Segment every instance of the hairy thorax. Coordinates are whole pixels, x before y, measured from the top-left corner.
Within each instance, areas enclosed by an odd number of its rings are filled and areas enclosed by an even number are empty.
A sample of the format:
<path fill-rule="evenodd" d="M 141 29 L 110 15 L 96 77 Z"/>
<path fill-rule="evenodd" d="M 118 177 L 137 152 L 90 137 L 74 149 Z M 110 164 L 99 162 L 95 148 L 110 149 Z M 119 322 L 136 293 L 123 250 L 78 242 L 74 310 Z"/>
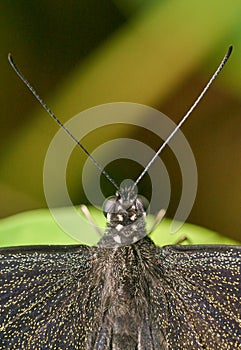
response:
<path fill-rule="evenodd" d="M 149 312 L 149 289 L 151 265 L 150 258 L 150 248 L 155 256 L 155 247 L 149 239 L 145 238 L 136 244 L 110 249 L 104 248 L 100 251 L 98 269 L 102 276 L 103 289 L 102 296 L 102 302 L 100 315 L 102 322 L 106 327 L 106 329 L 111 329 L 114 349 L 119 349 L 120 344 L 126 343 L 125 349 L 135 349 L 137 339 L 140 335 L 143 325 L 143 320 L 147 320 Z M 103 266 L 101 263 L 103 260 Z"/>

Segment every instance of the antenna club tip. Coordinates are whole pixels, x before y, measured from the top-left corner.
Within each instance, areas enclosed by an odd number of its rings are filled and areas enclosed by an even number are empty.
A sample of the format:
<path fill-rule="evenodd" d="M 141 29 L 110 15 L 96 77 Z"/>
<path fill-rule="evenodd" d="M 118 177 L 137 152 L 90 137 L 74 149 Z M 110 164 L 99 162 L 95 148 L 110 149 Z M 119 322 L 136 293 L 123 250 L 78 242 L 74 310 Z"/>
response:
<path fill-rule="evenodd" d="M 11 62 L 13 61 L 12 54 L 10 53 L 8 53 L 8 61 Z"/>
<path fill-rule="evenodd" d="M 228 58 L 231 54 L 233 49 L 233 47 L 231 44 L 228 49 L 227 56 Z"/>

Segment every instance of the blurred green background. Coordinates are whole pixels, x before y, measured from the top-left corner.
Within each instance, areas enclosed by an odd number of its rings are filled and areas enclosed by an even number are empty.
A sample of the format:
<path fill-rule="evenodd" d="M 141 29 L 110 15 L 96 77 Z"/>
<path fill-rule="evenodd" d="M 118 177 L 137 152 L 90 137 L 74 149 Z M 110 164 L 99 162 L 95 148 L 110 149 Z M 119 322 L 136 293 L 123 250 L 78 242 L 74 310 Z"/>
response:
<path fill-rule="evenodd" d="M 58 128 L 15 75 L 7 61 L 7 55 L 10 51 L 18 65 L 56 115 L 64 122 L 84 109 L 103 103 L 122 101 L 141 103 L 158 109 L 170 117 L 174 122 L 178 122 L 193 102 L 217 67 L 230 44 L 234 45 L 234 51 L 227 65 L 187 123 L 182 129 L 192 148 L 197 162 L 199 180 L 197 197 L 188 221 L 217 231 L 232 238 L 241 240 L 241 217 L 240 213 L 241 193 L 241 144 L 240 140 L 241 122 L 241 2 L 237 0 L 231 2 L 209 1 L 198 2 L 171 0 L 167 1 L 141 0 L 128 0 L 29 1 L 11 1 L 1 0 L 0 5 L 0 104 L 1 108 L 0 149 L 0 214 L 2 218 L 17 213 L 46 206 L 43 190 L 42 178 L 43 162 L 50 142 Z M 166 215 L 172 218 L 177 207 L 181 189 L 181 180 L 177 168 L 177 162 L 168 148 L 162 155 L 172 182 L 171 204 Z M 81 186 L 81 170 L 86 157 L 78 152 L 71 164 L 68 179 L 71 196 L 75 204 L 87 202 Z M 129 137 L 138 138 L 138 130 L 119 127 L 103 129 L 99 135 L 97 130 L 84 140 L 85 146 L 91 151 L 105 140 L 117 137 Z M 115 164 L 109 171 L 112 177 L 118 182 L 122 180 Z M 145 138 L 147 143 L 156 150 L 160 144 L 160 140 L 152 140 L 150 135 Z M 104 190 L 107 196 L 113 194 L 113 188 L 108 185 Z M 133 169 L 129 176 L 136 178 L 140 171 Z M 60 197 L 59 206 L 65 206 Z"/>

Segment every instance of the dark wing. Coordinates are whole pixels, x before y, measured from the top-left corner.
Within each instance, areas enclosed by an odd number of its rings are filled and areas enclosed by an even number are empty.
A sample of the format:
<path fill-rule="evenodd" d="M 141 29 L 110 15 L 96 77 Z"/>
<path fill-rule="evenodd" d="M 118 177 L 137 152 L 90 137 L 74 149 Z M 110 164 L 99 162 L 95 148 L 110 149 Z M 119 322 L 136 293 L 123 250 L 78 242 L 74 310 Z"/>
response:
<path fill-rule="evenodd" d="M 241 349 L 241 247 L 227 246 L 167 246 L 159 250 L 157 266 L 158 280 L 152 283 L 150 290 L 150 298 L 155 329 L 153 333 L 164 337 L 163 349 L 174 350 L 194 350 L 198 349 L 219 350 L 232 350 Z"/>
<path fill-rule="evenodd" d="M 78 246 L 61 246 L 25 247 L 0 249 L 0 349 L 42 349 L 46 350 L 55 349 L 87 349 L 88 336 L 93 330 L 99 301 L 101 286 L 93 270 L 95 265 L 95 249 L 80 245 Z"/>

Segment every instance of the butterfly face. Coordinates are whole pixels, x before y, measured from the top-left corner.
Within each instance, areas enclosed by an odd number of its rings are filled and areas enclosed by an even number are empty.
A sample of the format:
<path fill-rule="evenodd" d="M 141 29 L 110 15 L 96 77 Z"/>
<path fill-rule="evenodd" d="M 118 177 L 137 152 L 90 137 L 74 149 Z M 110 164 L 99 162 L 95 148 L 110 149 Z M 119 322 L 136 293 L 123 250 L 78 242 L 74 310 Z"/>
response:
<path fill-rule="evenodd" d="M 144 197 L 137 196 L 136 191 L 131 187 L 124 187 L 117 191 L 115 196 L 107 199 L 104 204 L 103 211 L 107 219 L 107 229 L 104 236 L 97 245 L 102 246 L 111 247 L 131 244 L 136 242 L 146 235 L 144 218 L 145 218 L 148 205 Z"/>

